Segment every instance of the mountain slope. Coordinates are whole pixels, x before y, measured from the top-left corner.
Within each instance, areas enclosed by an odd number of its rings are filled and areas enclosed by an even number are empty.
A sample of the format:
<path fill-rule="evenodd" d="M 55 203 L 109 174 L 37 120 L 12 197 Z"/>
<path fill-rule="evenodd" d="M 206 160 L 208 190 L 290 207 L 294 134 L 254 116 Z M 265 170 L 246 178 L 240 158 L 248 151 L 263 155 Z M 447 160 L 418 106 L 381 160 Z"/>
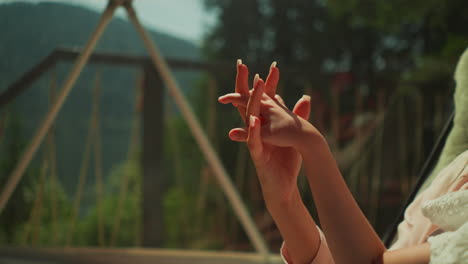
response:
<path fill-rule="evenodd" d="M 98 70 L 101 74 L 102 84 L 100 103 L 104 176 L 108 174 L 114 166 L 126 159 L 132 121 L 135 115 L 135 87 L 139 74 L 139 69 L 113 66 L 87 66 L 72 91 L 59 115 L 56 128 L 59 175 L 69 194 L 75 188 L 84 149 L 92 98 L 93 81 Z M 0 26 L 3 30 L 0 39 L 0 92 L 7 88 L 11 83 L 52 51 L 55 47 L 82 47 L 98 22 L 99 14 L 93 11 L 79 7 L 53 3 L 28 4 L 22 3 L 0 5 Z M 52 72 L 45 75 L 16 100 L 7 110 L 19 114 L 22 125 L 23 137 L 28 141 L 45 115 L 48 105 L 48 93 L 52 75 L 54 71 L 60 87 L 71 65 L 67 63 L 60 63 Z M 120 18 L 113 18 L 97 47 L 97 51 L 116 52 L 141 55 L 147 54 L 144 47 L 130 23 Z M 153 38 L 160 48 L 164 56 L 197 60 L 200 56 L 199 49 L 191 43 L 165 34 L 151 32 Z M 177 72 L 176 76 L 185 91 L 189 90 L 191 85 L 199 74 L 191 72 Z M 41 160 L 41 153 L 38 153 L 35 165 Z"/>

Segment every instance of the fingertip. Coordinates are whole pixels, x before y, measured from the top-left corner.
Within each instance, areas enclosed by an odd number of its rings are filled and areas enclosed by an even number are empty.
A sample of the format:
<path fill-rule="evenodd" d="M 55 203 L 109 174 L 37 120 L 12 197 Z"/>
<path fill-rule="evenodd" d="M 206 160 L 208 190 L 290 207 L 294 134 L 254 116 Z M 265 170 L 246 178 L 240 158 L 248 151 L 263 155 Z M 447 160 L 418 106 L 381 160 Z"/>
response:
<path fill-rule="evenodd" d="M 276 67 L 277 63 L 276 61 L 273 61 L 270 67 L 270 69 L 272 69 Z"/>
<path fill-rule="evenodd" d="M 263 89 L 263 88 L 265 84 L 264 80 L 261 78 L 259 76 L 256 82 L 255 89 L 254 87 L 255 91 L 257 89 Z"/>
<path fill-rule="evenodd" d="M 279 78 L 279 69 L 276 67 L 272 68 L 271 67 L 269 77 L 274 79 L 274 81 L 277 81 Z"/>
<path fill-rule="evenodd" d="M 237 59 L 237 65 L 241 65 L 242 64 L 242 60 L 241 59 Z"/>
<path fill-rule="evenodd" d="M 260 127 L 261 123 L 261 118 L 260 117 L 256 117 L 255 115 L 254 119 L 255 125 L 256 127 Z"/>
<path fill-rule="evenodd" d="M 254 128 L 255 126 L 255 116 L 251 115 L 250 114 L 249 121 L 249 126 L 250 128 Z"/>
<path fill-rule="evenodd" d="M 223 104 L 227 104 L 228 102 L 226 100 L 226 96 L 224 95 L 219 97 L 218 98 L 218 102 Z"/>
<path fill-rule="evenodd" d="M 237 65 L 239 72 L 245 73 L 248 73 L 248 69 L 246 65 L 244 64 L 238 64 L 238 67 Z"/>
<path fill-rule="evenodd" d="M 260 78 L 258 73 L 256 74 L 255 74 L 253 82 L 254 85 L 252 86 L 256 87 L 257 84 L 259 79 Z"/>
<path fill-rule="evenodd" d="M 302 99 L 309 102 L 311 101 L 311 97 L 308 95 L 303 95 L 301 99 Z"/>
<path fill-rule="evenodd" d="M 284 106 L 285 106 L 285 103 L 281 96 L 279 94 L 275 94 L 274 97 L 276 100 Z"/>
<path fill-rule="evenodd" d="M 233 141 L 239 141 L 239 137 L 240 138 L 238 133 L 236 132 L 238 131 L 232 130 L 228 133 L 228 137 Z"/>
<path fill-rule="evenodd" d="M 228 134 L 229 138 L 233 141 L 242 142 L 246 140 L 246 135 L 247 135 L 245 131 L 239 128 L 235 128 L 228 132 Z"/>
<path fill-rule="evenodd" d="M 249 119 L 249 128 L 255 129 L 260 126 L 262 121 L 261 122 L 261 118 L 253 115 L 251 115 Z"/>

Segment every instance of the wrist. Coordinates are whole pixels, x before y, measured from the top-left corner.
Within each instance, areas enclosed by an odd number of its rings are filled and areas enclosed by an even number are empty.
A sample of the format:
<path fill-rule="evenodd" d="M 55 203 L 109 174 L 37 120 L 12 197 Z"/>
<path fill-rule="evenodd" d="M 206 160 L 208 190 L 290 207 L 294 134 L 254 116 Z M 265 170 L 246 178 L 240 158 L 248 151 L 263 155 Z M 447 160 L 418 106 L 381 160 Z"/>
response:
<path fill-rule="evenodd" d="M 322 135 L 312 124 L 305 120 L 303 120 L 299 134 L 296 141 L 295 148 L 303 157 L 309 154 L 311 150 L 324 147 L 328 148 L 328 145 L 325 139 Z"/>
<path fill-rule="evenodd" d="M 299 190 L 297 186 L 289 193 L 274 196 L 272 195 L 268 197 L 264 196 L 265 200 L 266 206 L 268 210 L 272 216 L 279 214 L 283 214 L 286 212 L 293 212 L 300 208 L 303 203 Z"/>

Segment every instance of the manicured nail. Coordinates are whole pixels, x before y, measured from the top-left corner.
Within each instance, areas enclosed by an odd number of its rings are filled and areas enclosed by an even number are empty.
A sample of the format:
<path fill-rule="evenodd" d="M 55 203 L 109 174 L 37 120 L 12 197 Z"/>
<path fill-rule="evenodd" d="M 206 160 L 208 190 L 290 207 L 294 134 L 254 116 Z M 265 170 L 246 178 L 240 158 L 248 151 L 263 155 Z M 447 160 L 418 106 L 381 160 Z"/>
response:
<path fill-rule="evenodd" d="M 225 95 L 221 95 L 223 96 L 218 97 L 218 101 L 221 102 L 223 102 L 223 100 L 225 97 Z"/>
<path fill-rule="evenodd" d="M 276 67 L 277 63 L 276 61 L 273 61 L 270 67 L 270 71 L 273 67 Z"/>
<path fill-rule="evenodd" d="M 259 78 L 259 74 L 256 74 L 254 77 L 254 84 L 253 82 L 254 86 L 255 87 L 260 77 Z"/>
<path fill-rule="evenodd" d="M 253 127 L 255 126 L 255 117 L 252 115 L 250 115 L 250 126 Z"/>
<path fill-rule="evenodd" d="M 241 59 L 237 59 L 237 65 L 238 65 L 242 64 L 242 60 Z"/>
<path fill-rule="evenodd" d="M 229 137 L 230 139 L 235 141 L 240 140 L 240 138 L 239 134 L 238 134 L 234 132 L 233 133 L 229 133 Z"/>

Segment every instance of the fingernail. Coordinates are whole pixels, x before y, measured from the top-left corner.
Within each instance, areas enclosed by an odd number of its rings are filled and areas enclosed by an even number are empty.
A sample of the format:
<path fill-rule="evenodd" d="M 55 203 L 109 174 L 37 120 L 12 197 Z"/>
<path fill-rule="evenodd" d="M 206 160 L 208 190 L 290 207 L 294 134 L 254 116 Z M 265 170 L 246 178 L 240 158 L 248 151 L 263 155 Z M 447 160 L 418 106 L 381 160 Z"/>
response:
<path fill-rule="evenodd" d="M 273 67 L 276 67 L 277 63 L 276 61 L 273 61 L 270 67 L 270 71 Z"/>
<path fill-rule="evenodd" d="M 310 101 L 311 99 L 312 98 L 308 95 L 303 95 L 302 98 L 303 99 L 307 101 Z"/>
<path fill-rule="evenodd" d="M 259 79 L 259 74 L 256 74 L 254 77 L 254 87 L 255 87 Z"/>
<path fill-rule="evenodd" d="M 253 127 L 255 126 L 255 117 L 252 115 L 250 115 L 250 126 Z"/>
<path fill-rule="evenodd" d="M 237 59 L 237 65 L 238 65 L 242 64 L 242 60 L 241 59 Z"/>
<path fill-rule="evenodd" d="M 233 133 L 229 133 L 229 137 L 230 139 L 235 141 L 240 139 L 240 138 L 239 134 L 238 134 L 234 132 Z"/>

